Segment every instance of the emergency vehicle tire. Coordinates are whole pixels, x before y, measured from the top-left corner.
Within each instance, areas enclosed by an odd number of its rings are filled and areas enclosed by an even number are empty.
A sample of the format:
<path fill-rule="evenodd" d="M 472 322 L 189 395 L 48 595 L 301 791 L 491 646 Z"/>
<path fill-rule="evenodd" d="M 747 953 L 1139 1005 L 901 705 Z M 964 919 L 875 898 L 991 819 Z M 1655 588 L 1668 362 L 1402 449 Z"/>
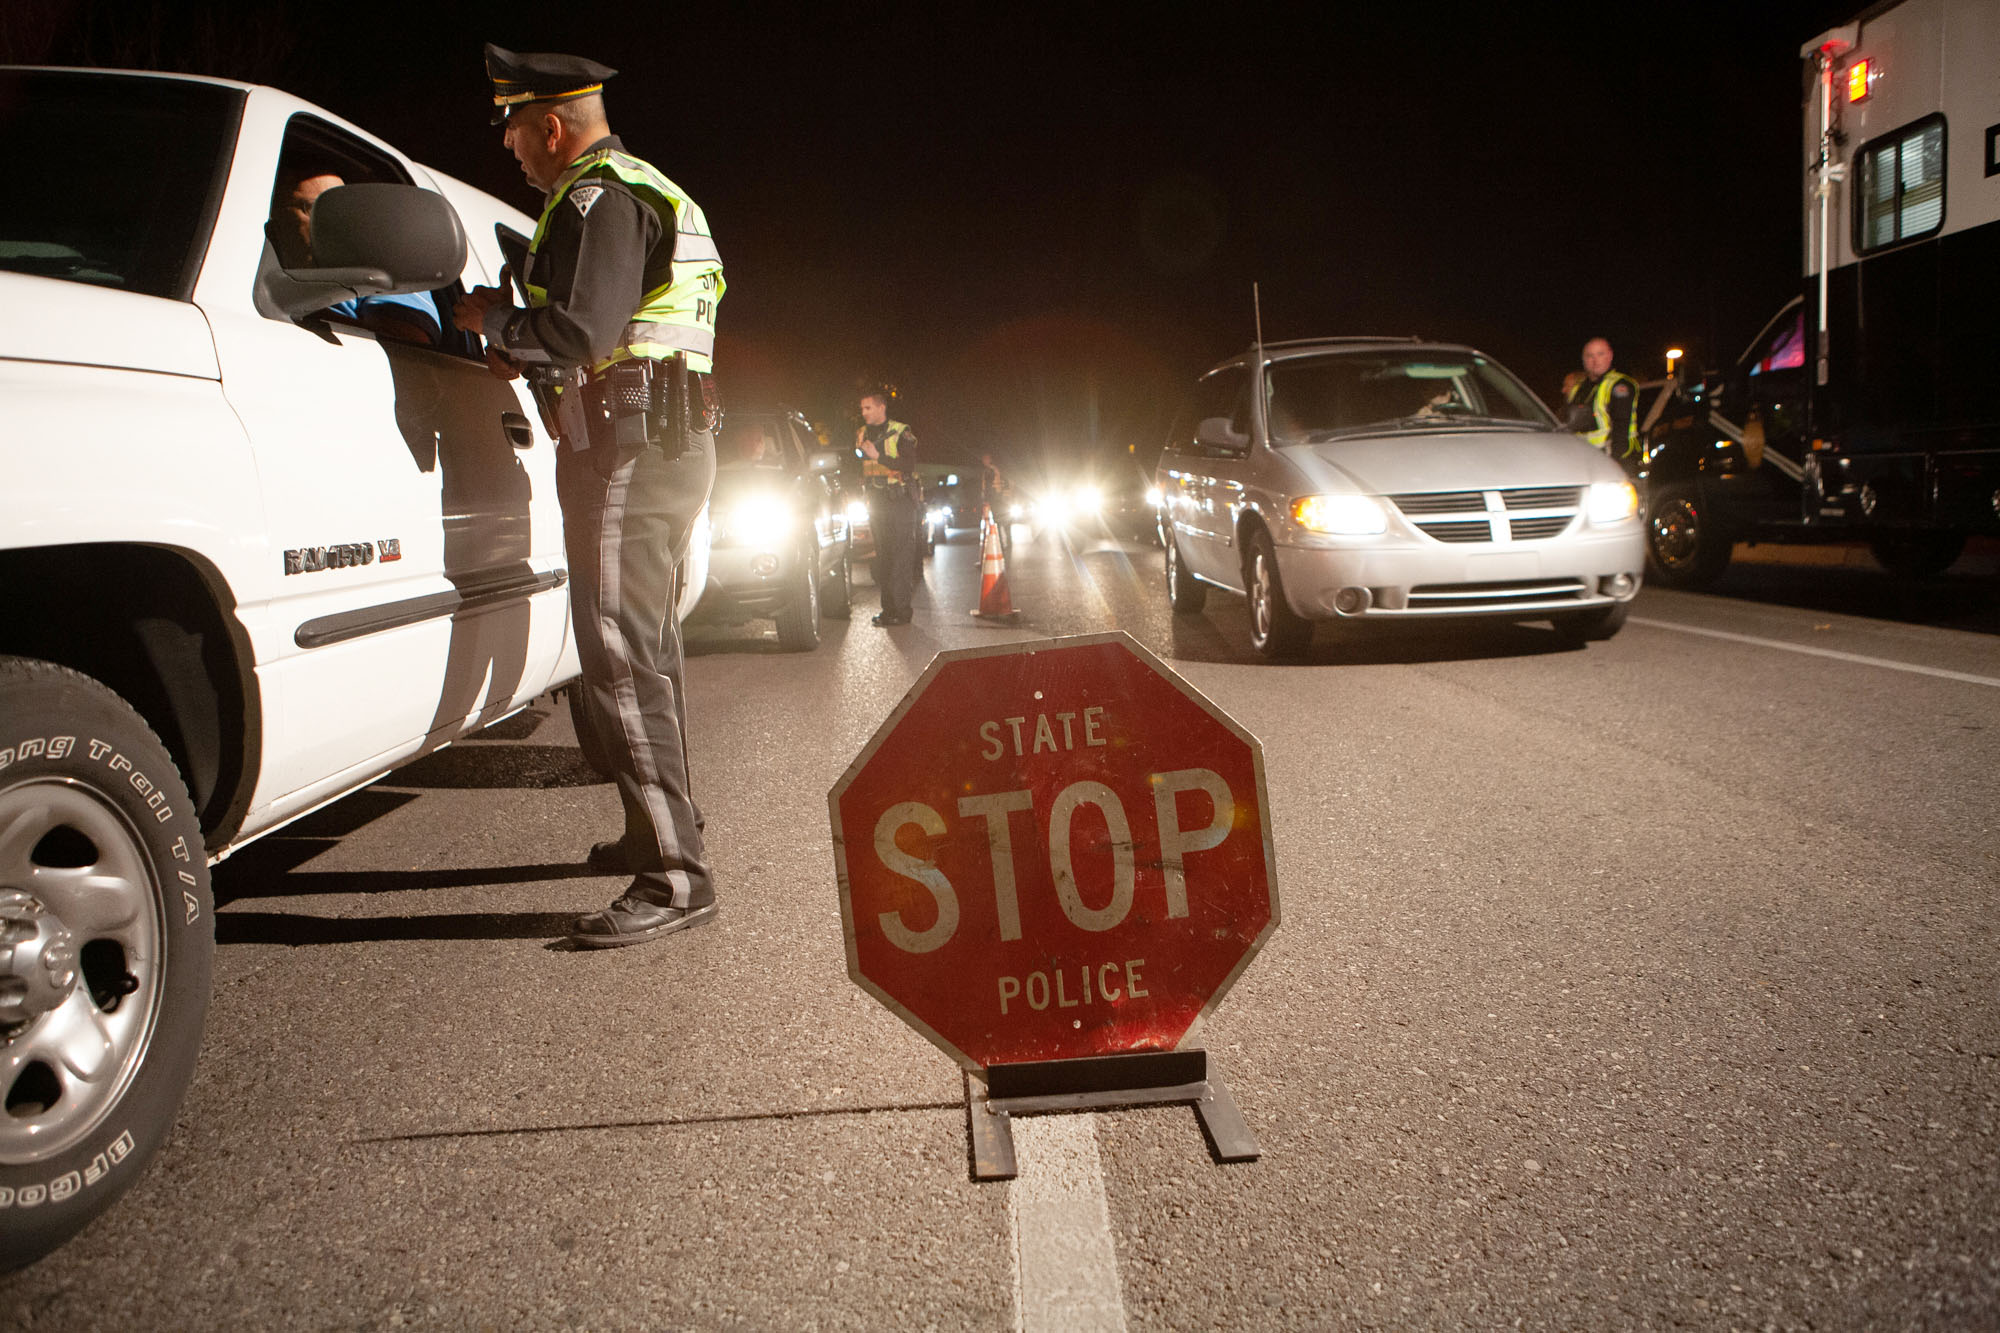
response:
<path fill-rule="evenodd" d="M 212 900 L 206 854 L 194 807 L 177 767 L 145 721 L 113 691 L 81 673 L 47 662 L 0 655 L 0 1012 L 0 1078 L 6 1081 L 0 1119 L 0 1271 L 13 1271 L 42 1257 L 80 1230 L 130 1187 L 169 1135 L 195 1067 L 209 996 L 214 944 Z"/>
<path fill-rule="evenodd" d="M 1258 527 L 1250 533 L 1245 552 L 1245 571 L 1251 623 L 1251 640 L 1253 648 L 1266 659 L 1280 659 L 1298 656 L 1305 650 L 1313 635 L 1313 624 L 1296 613 L 1287 602 L 1276 560 L 1274 544 L 1266 531 Z"/>
<path fill-rule="evenodd" d="M 1967 540 L 1964 534 L 1944 532 L 1886 534 L 1871 541 L 1870 548 L 1875 560 L 1892 575 L 1906 579 L 1928 578 L 1945 572 L 1961 555 Z"/>
<path fill-rule="evenodd" d="M 821 613 L 825 618 L 843 620 L 850 618 L 852 597 L 852 580 L 851 557 L 844 555 L 833 571 L 827 575 L 820 592 Z"/>
<path fill-rule="evenodd" d="M 1620 602 L 1579 613 L 1554 618 L 1551 622 L 1558 638 L 1567 646 L 1580 647 L 1589 642 L 1608 640 L 1618 633 L 1627 619 L 1630 602 Z"/>
<path fill-rule="evenodd" d="M 1171 607 L 1177 614 L 1198 614 L 1205 606 L 1207 588 L 1187 571 L 1174 538 L 1168 535 L 1164 543 L 1164 564 L 1167 589 Z"/>
<path fill-rule="evenodd" d="M 572 722 L 583 762 L 601 778 L 608 781 L 613 777 L 615 766 L 610 762 L 605 746 L 598 735 L 585 706 L 583 683 L 579 678 L 565 687 Z"/>
<path fill-rule="evenodd" d="M 816 548 L 800 549 L 795 558 L 796 572 L 791 580 L 793 586 L 788 605 L 775 616 L 779 644 L 785 651 L 796 652 L 810 651 L 818 645 L 820 608 Z"/>
<path fill-rule="evenodd" d="M 1653 489 L 1646 507 L 1646 552 L 1652 580 L 1670 588 L 1691 589 L 1710 585 L 1725 571 L 1731 557 L 1732 540 L 1713 514 L 1693 482 L 1666 482 Z"/>

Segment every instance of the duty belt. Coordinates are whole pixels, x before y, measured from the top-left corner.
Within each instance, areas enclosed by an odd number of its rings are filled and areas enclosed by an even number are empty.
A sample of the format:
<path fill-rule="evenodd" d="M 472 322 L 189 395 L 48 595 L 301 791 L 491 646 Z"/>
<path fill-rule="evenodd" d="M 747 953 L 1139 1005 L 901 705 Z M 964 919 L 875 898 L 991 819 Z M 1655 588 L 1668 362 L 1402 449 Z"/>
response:
<path fill-rule="evenodd" d="M 558 413 L 563 439 L 573 448 L 658 448 L 667 458 L 677 458 L 684 450 L 691 427 L 711 432 L 720 424 L 721 406 L 713 376 L 689 371 L 683 358 L 675 357 L 663 360 L 636 358 L 618 362 L 601 370 L 569 375 L 559 398 Z"/>

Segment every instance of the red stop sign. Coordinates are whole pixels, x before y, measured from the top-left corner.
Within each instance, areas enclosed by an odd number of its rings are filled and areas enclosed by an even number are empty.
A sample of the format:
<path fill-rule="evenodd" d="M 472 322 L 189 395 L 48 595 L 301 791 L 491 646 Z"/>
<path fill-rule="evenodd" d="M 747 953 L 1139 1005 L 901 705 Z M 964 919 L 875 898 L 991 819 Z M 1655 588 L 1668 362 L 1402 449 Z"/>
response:
<path fill-rule="evenodd" d="M 1175 1048 L 1196 1018 L 1217 1002 L 1279 922 L 1273 847 L 1260 748 L 1256 740 L 1128 635 L 1118 632 L 940 653 L 836 784 L 829 799 L 849 972 L 852 979 L 966 1067 Z"/>

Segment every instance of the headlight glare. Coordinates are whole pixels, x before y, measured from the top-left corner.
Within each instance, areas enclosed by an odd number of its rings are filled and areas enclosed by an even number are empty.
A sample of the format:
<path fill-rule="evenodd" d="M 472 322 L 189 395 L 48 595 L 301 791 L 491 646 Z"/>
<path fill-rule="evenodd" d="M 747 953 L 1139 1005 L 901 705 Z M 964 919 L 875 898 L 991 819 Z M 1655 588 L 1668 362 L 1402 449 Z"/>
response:
<path fill-rule="evenodd" d="M 775 547 L 783 544 L 790 536 L 795 526 L 795 517 L 789 505 L 783 499 L 773 496 L 756 496 L 740 502 L 730 510 L 717 535 L 739 545 L 751 547 Z"/>
<path fill-rule="evenodd" d="M 1367 496 L 1345 495 L 1314 495 L 1295 500 L 1292 505 L 1292 517 L 1300 526 L 1312 531 L 1336 535 L 1371 535 L 1386 532 L 1388 515 L 1377 501 Z"/>
<path fill-rule="evenodd" d="M 868 507 L 865 501 L 857 499 L 848 502 L 845 508 L 845 517 L 849 523 L 864 523 L 868 521 L 869 515 Z"/>
<path fill-rule="evenodd" d="M 1589 488 L 1586 503 L 1586 511 L 1591 523 L 1603 525 L 1614 524 L 1634 517 L 1638 513 L 1639 503 L 1636 489 L 1630 481 L 1593 483 Z"/>

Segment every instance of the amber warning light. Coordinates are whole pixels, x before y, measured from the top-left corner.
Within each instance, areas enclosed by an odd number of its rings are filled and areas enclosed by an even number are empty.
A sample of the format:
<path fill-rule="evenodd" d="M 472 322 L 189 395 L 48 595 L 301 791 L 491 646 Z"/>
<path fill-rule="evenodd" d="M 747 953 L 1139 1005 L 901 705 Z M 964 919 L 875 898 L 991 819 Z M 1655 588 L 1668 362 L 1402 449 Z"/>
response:
<path fill-rule="evenodd" d="M 1847 74 L 1848 95 L 1850 102 L 1858 102 L 1864 100 L 1869 96 L 1871 77 L 1871 61 L 1865 59 L 1854 62 L 1849 68 Z"/>

